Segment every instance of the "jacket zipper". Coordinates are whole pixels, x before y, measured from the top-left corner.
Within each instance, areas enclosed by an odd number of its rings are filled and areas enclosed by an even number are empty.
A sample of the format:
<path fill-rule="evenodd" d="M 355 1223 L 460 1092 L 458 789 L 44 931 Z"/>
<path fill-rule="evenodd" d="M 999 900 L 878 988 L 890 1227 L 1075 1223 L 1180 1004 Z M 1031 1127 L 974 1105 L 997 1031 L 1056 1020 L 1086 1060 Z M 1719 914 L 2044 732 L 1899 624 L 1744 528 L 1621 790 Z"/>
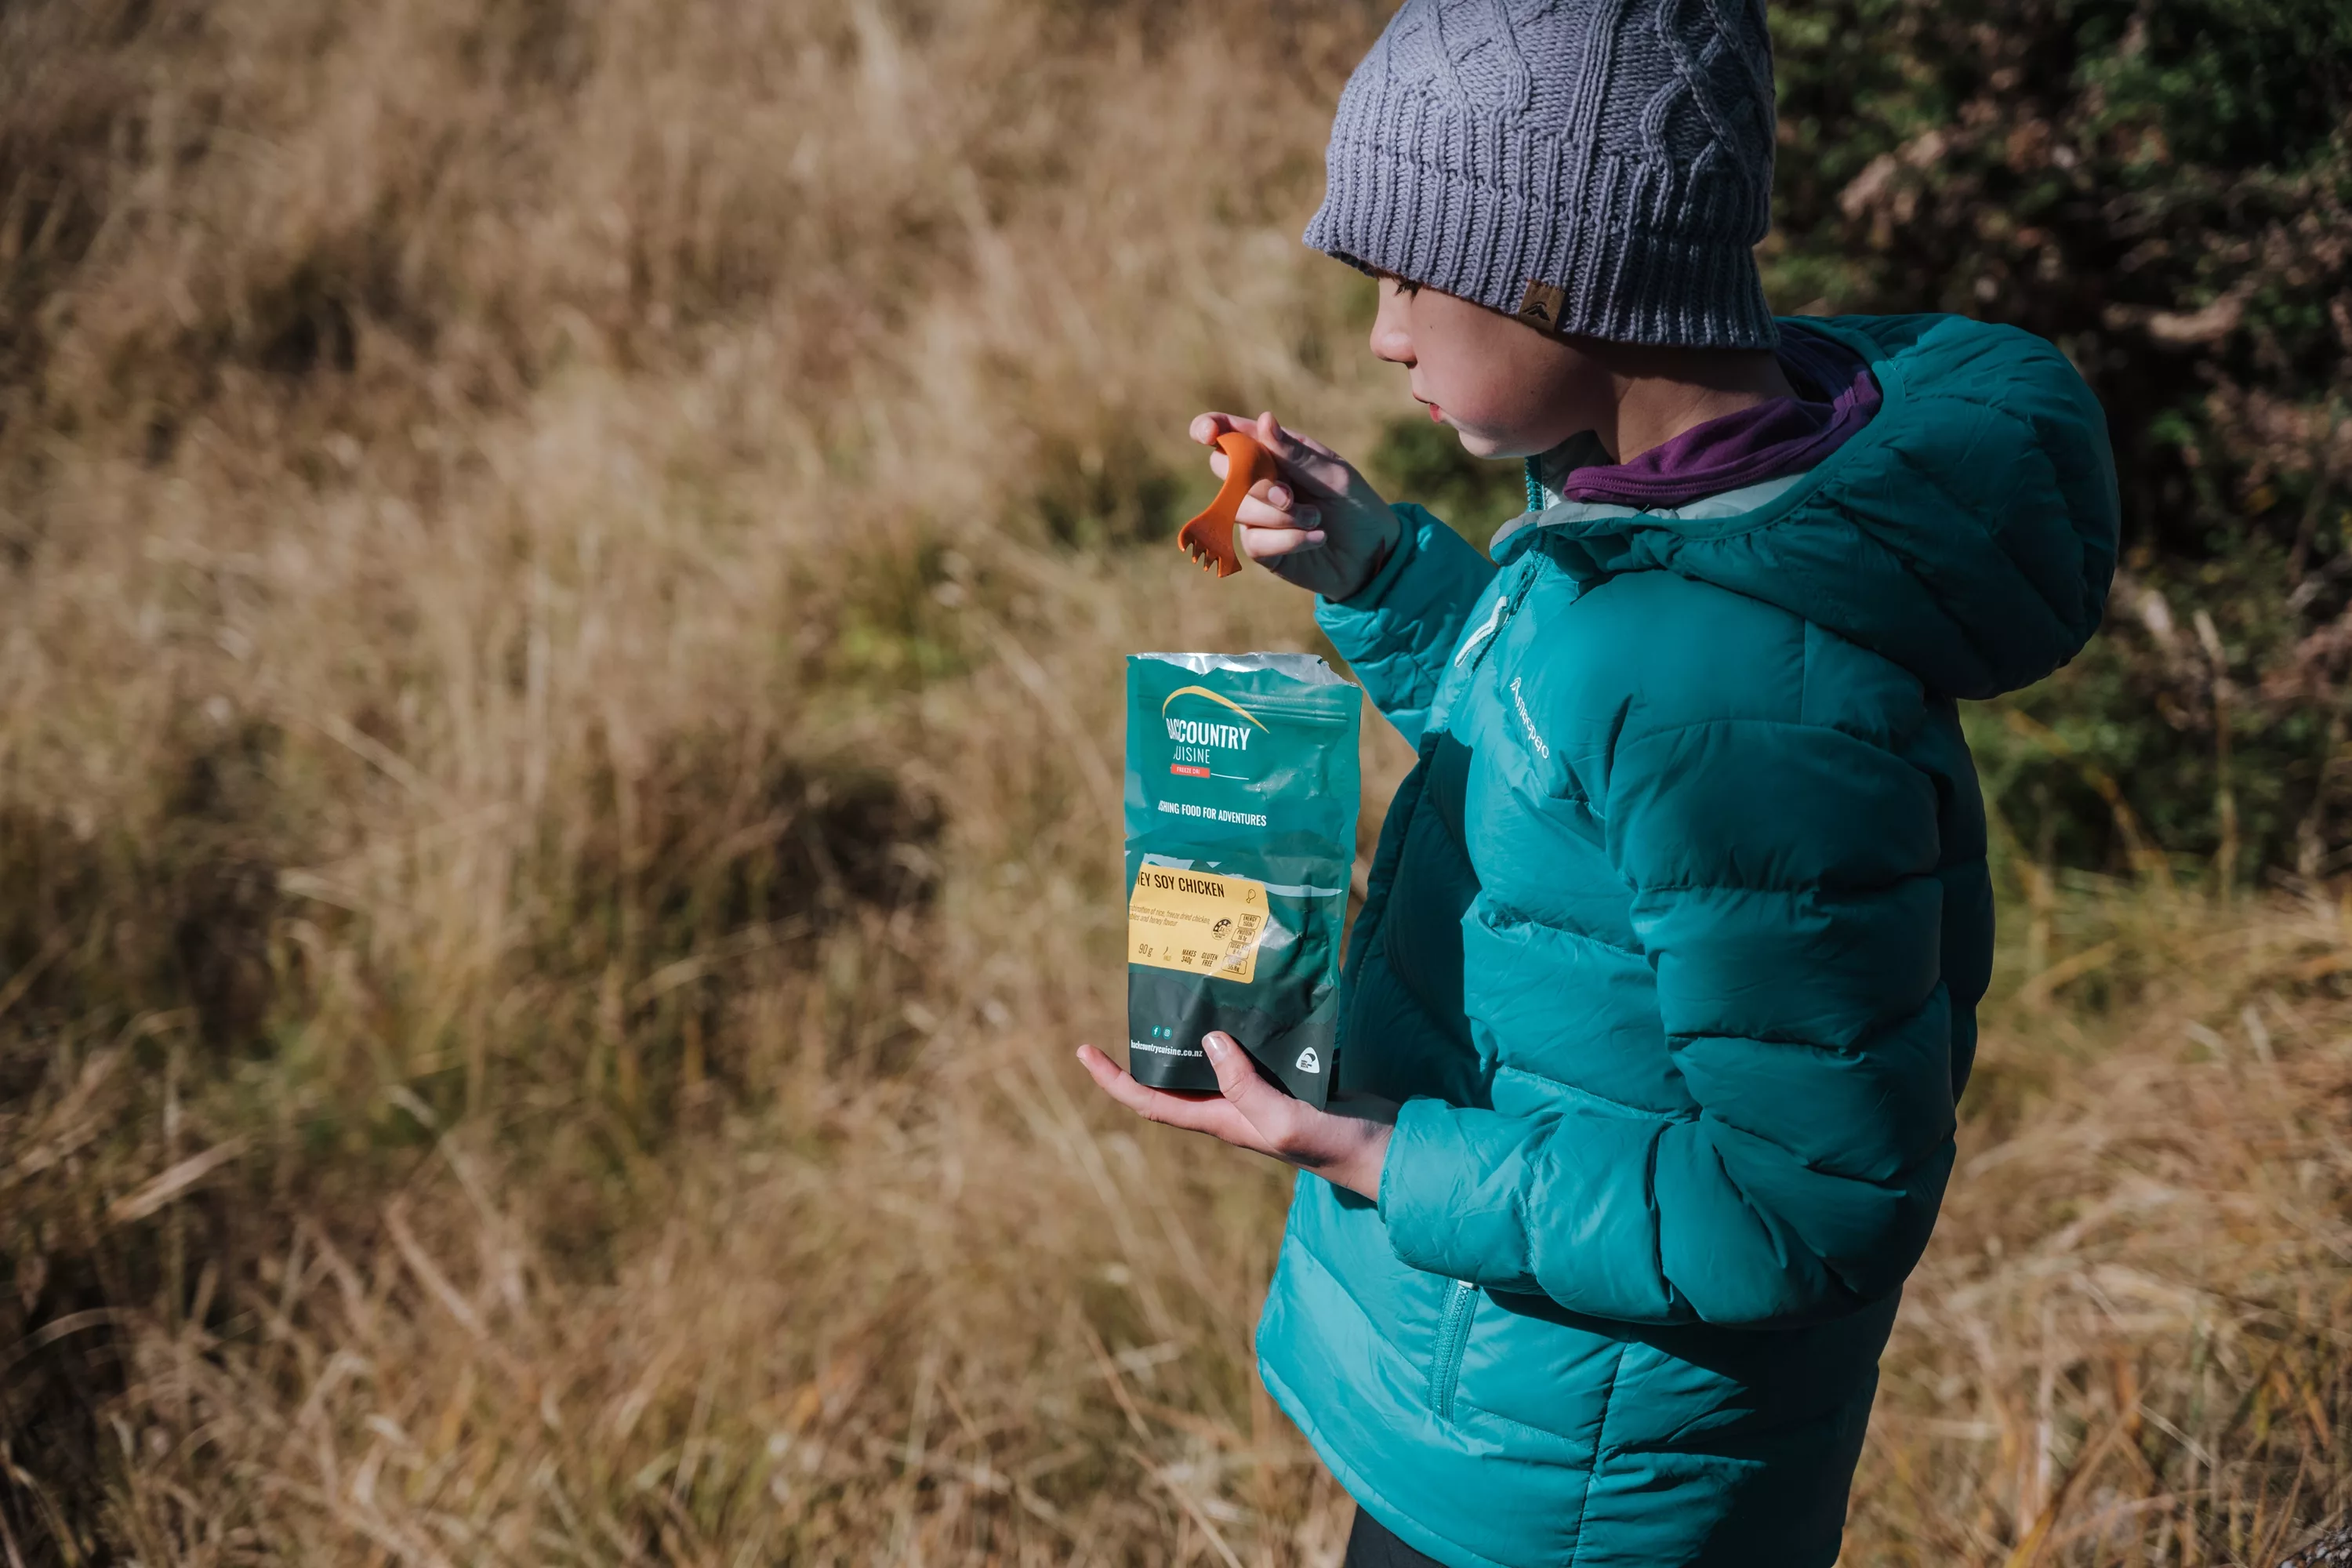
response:
<path fill-rule="evenodd" d="M 1476 1297 L 1476 1287 L 1469 1282 L 1456 1280 L 1439 1325 L 1434 1363 L 1432 1373 L 1432 1403 L 1436 1416 L 1443 1422 L 1452 1423 L 1460 1370 Z"/>
<path fill-rule="evenodd" d="M 1517 568 L 1519 578 L 1507 594 L 1500 596 L 1481 641 L 1475 640 L 1464 647 L 1463 654 L 1470 654 L 1475 646 L 1475 656 L 1470 658 L 1470 672 L 1475 673 L 1496 646 L 1501 641 L 1503 633 L 1534 584 L 1535 573 L 1523 562 Z"/>
<path fill-rule="evenodd" d="M 1438 1420 L 1452 1423 L 1459 1374 L 1478 1289 L 1469 1281 L 1456 1280 L 1440 1321 L 1431 1377 L 1432 1405 Z M 1502 633 L 1533 585 L 1535 573 L 1522 563 L 1519 579 L 1499 601 L 1480 642 L 1474 638 L 1475 652 L 1470 662 L 1470 673 L 1475 674 L 1501 638 Z"/>

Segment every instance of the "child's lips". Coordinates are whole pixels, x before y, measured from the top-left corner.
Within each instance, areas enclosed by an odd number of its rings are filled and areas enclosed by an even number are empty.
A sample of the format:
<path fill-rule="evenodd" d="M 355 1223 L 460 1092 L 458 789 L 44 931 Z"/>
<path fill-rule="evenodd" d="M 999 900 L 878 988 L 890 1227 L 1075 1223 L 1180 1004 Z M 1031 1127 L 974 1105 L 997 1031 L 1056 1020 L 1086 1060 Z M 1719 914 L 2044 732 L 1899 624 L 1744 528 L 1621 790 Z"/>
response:
<path fill-rule="evenodd" d="M 1431 419 L 1434 422 L 1443 423 L 1443 409 L 1433 402 L 1427 405 Z"/>

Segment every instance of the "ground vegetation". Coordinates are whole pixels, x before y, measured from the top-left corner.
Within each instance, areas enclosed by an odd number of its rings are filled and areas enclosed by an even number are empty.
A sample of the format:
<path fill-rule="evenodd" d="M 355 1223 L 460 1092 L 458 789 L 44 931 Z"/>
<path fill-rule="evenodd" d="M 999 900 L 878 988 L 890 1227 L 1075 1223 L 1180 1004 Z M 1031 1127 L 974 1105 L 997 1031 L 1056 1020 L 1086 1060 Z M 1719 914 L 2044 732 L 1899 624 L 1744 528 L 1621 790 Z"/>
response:
<path fill-rule="evenodd" d="M 1370 285 L 1297 247 L 1336 90 L 1383 16 L 1374 3 L 833 0 L 768 7 L 547 0 L 32 0 L 0 9 L 0 1551 L 6 1563 L 1333 1563 L 1349 1508 L 1253 1381 L 1248 1338 L 1287 1192 L 1279 1172 L 1126 1123 L 1086 1097 L 1069 1047 L 1117 1035 L 1119 655 L 1136 647 L 1318 647 L 1300 605 L 1260 574 L 1209 584 L 1167 542 L 1213 482 L 1181 430 L 1199 407 L 1277 408 L 1476 532 L 1515 511 L 1517 479 L 1449 453 L 1361 347 Z M 1846 1555 L 1864 1563 L 2273 1563 L 2352 1504 L 2351 943 L 2342 898 L 2347 479 L 2347 23 L 2329 0 L 1791 2 L 1774 10 L 1785 90 L 1773 293 L 1784 310 L 1965 309 L 2051 334 L 2107 397 L 2129 504 L 2129 563 L 2107 634 L 2074 670 L 1971 719 L 1996 816 L 2004 942 L 1952 1201 L 1890 1349 Z M 1369 726 L 1365 847 L 1407 758 Z"/>

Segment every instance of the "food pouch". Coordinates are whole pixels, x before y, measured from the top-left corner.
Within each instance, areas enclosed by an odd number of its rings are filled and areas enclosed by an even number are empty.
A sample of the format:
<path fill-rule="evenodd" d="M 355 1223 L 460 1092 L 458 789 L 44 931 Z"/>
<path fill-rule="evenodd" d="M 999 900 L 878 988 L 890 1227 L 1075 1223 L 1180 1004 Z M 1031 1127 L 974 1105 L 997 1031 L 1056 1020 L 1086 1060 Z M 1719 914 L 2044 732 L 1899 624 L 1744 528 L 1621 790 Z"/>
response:
<path fill-rule="evenodd" d="M 1340 951 L 1359 805 L 1359 689 L 1308 654 L 1143 653 L 1129 657 L 1125 805 L 1130 1070 L 1140 1083 L 1169 1089 L 1214 1091 L 1218 1084 L 1201 1041 L 1210 1030 L 1228 1032 L 1289 1092 L 1321 1107 L 1333 1079 Z"/>

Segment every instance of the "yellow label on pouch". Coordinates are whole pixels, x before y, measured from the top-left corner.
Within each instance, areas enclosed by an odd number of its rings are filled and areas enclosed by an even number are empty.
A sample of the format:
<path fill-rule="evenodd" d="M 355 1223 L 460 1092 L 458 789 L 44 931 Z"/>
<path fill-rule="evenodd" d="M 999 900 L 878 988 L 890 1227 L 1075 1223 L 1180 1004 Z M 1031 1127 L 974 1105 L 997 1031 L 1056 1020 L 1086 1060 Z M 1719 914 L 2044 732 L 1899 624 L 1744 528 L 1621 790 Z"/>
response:
<path fill-rule="evenodd" d="M 1257 949 L 1268 921 L 1265 887 L 1250 879 L 1147 865 L 1140 871 L 1129 902 L 1129 959 L 1133 963 L 1249 984 L 1254 980 Z"/>

